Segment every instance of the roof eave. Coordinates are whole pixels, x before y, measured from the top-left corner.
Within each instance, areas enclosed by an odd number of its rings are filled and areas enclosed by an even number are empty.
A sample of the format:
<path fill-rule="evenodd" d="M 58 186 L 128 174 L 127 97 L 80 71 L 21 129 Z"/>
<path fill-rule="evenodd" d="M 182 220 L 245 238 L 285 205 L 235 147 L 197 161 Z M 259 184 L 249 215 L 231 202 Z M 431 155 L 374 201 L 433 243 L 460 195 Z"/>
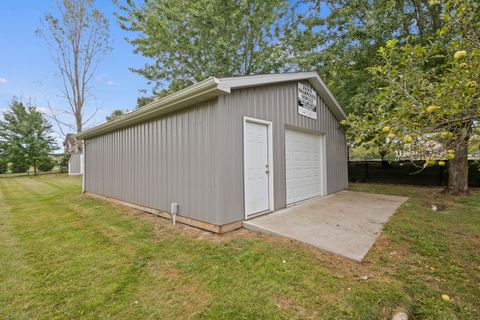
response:
<path fill-rule="evenodd" d="M 317 90 L 324 101 L 339 121 L 343 120 L 347 117 L 345 112 L 331 92 L 327 86 L 318 74 L 316 74 L 316 77 L 309 79 L 310 84 Z"/>
<path fill-rule="evenodd" d="M 154 101 L 139 109 L 133 111 L 112 121 L 107 122 L 77 134 L 77 139 L 87 139 L 112 131 L 139 123 L 159 116 L 171 112 L 175 111 L 192 104 L 202 102 L 215 97 L 229 93 L 228 90 L 218 88 L 219 80 L 216 78 L 210 78 L 168 96 Z"/>
<path fill-rule="evenodd" d="M 219 79 L 219 88 L 228 89 L 228 90 L 245 88 L 269 84 L 267 85 L 278 83 L 296 81 L 308 81 L 316 90 L 332 112 L 339 121 L 344 120 L 346 116 L 345 112 L 326 85 L 317 72 L 313 71 L 309 72 L 288 73 L 273 75 L 272 74 L 243 77 L 237 77 L 223 78 Z"/>
<path fill-rule="evenodd" d="M 338 120 L 340 121 L 346 118 L 346 114 L 317 72 L 300 72 L 302 73 L 271 75 L 264 75 L 233 78 L 222 78 L 220 79 L 212 77 L 163 98 L 156 100 L 149 104 L 139 109 L 133 111 L 112 121 L 104 123 L 80 133 L 76 135 L 77 139 L 88 139 L 102 134 L 149 120 L 167 113 L 175 111 L 187 106 L 230 93 L 232 89 L 236 89 L 268 84 L 303 80 L 308 81 L 316 90 Z"/>

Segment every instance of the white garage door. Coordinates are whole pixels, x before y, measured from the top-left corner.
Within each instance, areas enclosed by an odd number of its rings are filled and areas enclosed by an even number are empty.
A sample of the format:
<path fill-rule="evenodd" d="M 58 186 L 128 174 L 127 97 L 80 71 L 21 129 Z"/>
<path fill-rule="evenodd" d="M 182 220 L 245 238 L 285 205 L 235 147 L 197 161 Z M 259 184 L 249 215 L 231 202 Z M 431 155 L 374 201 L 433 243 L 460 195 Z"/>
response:
<path fill-rule="evenodd" d="M 317 196 L 324 195 L 325 186 L 324 159 L 324 155 L 323 136 L 316 135 L 293 130 L 286 130 L 285 139 L 286 161 L 286 192 L 287 204 L 291 204 L 303 200 Z"/>

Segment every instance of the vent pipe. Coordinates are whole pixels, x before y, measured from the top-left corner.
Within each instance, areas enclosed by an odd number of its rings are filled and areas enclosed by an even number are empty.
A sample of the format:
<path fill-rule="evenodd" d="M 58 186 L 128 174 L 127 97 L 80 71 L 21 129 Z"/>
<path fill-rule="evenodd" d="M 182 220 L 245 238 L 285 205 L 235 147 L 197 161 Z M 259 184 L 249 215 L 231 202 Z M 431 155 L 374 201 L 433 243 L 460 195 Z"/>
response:
<path fill-rule="evenodd" d="M 176 225 L 176 216 L 178 212 L 178 203 L 174 202 L 172 202 L 171 205 L 171 214 L 172 224 L 175 225 Z"/>

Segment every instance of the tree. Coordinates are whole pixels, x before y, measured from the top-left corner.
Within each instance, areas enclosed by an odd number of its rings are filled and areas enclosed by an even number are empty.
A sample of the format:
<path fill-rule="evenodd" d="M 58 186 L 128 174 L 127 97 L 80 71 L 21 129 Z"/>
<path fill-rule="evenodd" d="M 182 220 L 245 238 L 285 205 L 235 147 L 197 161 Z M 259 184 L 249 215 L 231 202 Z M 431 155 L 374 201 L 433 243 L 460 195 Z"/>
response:
<path fill-rule="evenodd" d="M 137 98 L 137 103 L 136 107 L 137 109 L 142 107 L 154 101 L 154 97 L 144 96 Z"/>
<path fill-rule="evenodd" d="M 449 171 L 449 182 L 446 191 L 453 194 L 464 194 L 468 192 L 468 147 L 472 148 L 472 143 L 478 143 L 479 139 L 471 139 L 479 136 L 480 104 L 480 36 L 478 32 L 480 28 L 480 4 L 475 1 L 461 1 L 449 0 L 442 3 L 433 0 L 432 5 L 441 7 L 444 27 L 438 30 L 437 36 L 428 43 L 424 44 L 401 43 L 397 40 L 389 40 L 386 46 L 378 50 L 382 64 L 370 68 L 370 72 L 383 84 L 370 104 L 371 113 L 361 116 L 351 114 L 346 122 L 349 127 L 350 134 L 355 137 L 358 144 L 373 140 L 388 145 L 413 160 L 421 158 L 425 160 L 423 167 L 435 165 L 445 166 L 445 159 L 450 160 Z"/>
<path fill-rule="evenodd" d="M 6 173 L 8 169 L 8 164 L 5 159 L 0 159 L 0 174 Z"/>
<path fill-rule="evenodd" d="M 37 34 L 45 40 L 52 50 L 53 58 L 62 79 L 62 91 L 70 107 L 67 111 L 75 117 L 75 128 L 77 132 L 81 132 L 84 126 L 92 117 L 84 120 L 84 106 L 90 90 L 90 81 L 94 76 L 100 61 L 111 49 L 109 45 L 110 38 L 108 21 L 99 10 L 93 7 L 93 0 L 58 0 L 55 6 L 56 14 L 47 13 L 44 17 L 42 27 L 37 30 Z M 61 129 L 61 123 L 54 113 L 53 115 Z"/>
<path fill-rule="evenodd" d="M 8 163 L 6 151 L 6 143 L 2 137 L 1 133 L 0 136 L 0 174 L 5 173 L 8 171 Z"/>
<path fill-rule="evenodd" d="M 26 173 L 29 169 L 29 165 L 22 159 L 14 159 L 12 163 L 11 164 L 10 169 L 12 173 Z"/>
<path fill-rule="evenodd" d="M 299 24 L 287 24 L 287 28 L 294 28 L 295 40 L 292 46 L 294 53 L 290 56 L 292 64 L 303 70 L 317 70 L 326 79 L 329 86 L 341 105 L 349 112 L 360 114 L 368 111 L 369 101 L 373 98 L 375 89 L 379 84 L 365 69 L 380 64 L 380 58 L 375 53 L 390 39 L 398 39 L 402 42 L 409 37 L 411 42 L 418 43 L 424 43 L 441 28 L 440 8 L 429 6 L 429 0 L 335 0 L 315 1 L 301 1 L 300 4 L 309 6 L 302 10 L 301 18 Z M 328 7 L 327 14 L 321 11 Z"/>
<path fill-rule="evenodd" d="M 150 0 L 139 6 L 130 1 L 123 5 L 115 1 L 120 11 L 117 15 L 120 26 L 124 29 L 135 32 L 137 37 L 129 40 L 136 52 L 153 60 L 153 64 L 147 64 L 142 68 L 132 70 L 142 75 L 154 84 L 154 93 L 159 93 L 167 83 L 169 91 L 162 92 L 162 94 L 177 90 L 212 76 L 220 77 L 272 72 L 287 69 L 285 58 L 289 53 L 284 42 L 284 35 L 281 31 L 287 17 L 289 5 L 287 0 Z"/>
<path fill-rule="evenodd" d="M 71 156 L 70 154 L 65 154 L 60 158 L 58 163 L 60 172 L 61 172 L 63 173 L 68 172 L 69 160 Z"/>
<path fill-rule="evenodd" d="M 51 157 L 47 157 L 43 159 L 38 163 L 38 168 L 40 171 L 47 172 L 51 171 L 54 168 L 55 164 L 52 158 Z"/>
<path fill-rule="evenodd" d="M 51 126 L 41 112 L 32 105 L 25 106 L 22 102 L 14 99 L 11 103 L 10 110 L 4 113 L 4 120 L 0 122 L 0 140 L 4 149 L 7 159 L 13 163 L 13 172 L 16 167 L 23 168 L 32 166 L 36 176 L 38 163 L 49 157 L 49 153 L 56 149 L 55 141 L 52 135 Z"/>
<path fill-rule="evenodd" d="M 110 115 L 106 117 L 106 121 L 111 121 L 116 119 L 128 113 L 130 111 L 127 109 L 116 109 L 112 111 Z M 135 109 L 137 109 L 141 108 L 150 103 L 154 101 L 154 97 L 152 96 L 139 96 L 141 97 L 137 97 L 137 103 Z"/>
<path fill-rule="evenodd" d="M 113 110 L 111 114 L 108 116 L 106 118 L 107 121 L 111 121 L 116 119 L 124 115 L 128 112 L 128 110 L 116 109 L 117 110 Z"/>

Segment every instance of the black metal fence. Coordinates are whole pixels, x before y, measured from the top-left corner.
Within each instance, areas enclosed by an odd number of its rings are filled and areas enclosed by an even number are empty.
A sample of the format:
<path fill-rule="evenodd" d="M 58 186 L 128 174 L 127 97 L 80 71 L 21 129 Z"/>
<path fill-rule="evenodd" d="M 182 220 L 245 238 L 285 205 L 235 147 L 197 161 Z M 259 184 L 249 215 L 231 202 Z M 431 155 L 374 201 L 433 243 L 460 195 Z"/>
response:
<path fill-rule="evenodd" d="M 420 169 L 409 162 L 405 161 L 381 162 L 383 161 L 349 161 L 348 169 L 349 181 L 354 182 L 388 183 L 397 184 L 405 184 L 431 186 L 446 186 L 448 183 L 448 163 L 445 167 L 436 166 L 428 167 L 418 173 L 414 173 Z M 480 187 L 480 169 L 478 161 L 469 161 L 469 183 L 470 187 Z M 419 162 L 418 165 L 420 166 L 423 164 Z"/>

